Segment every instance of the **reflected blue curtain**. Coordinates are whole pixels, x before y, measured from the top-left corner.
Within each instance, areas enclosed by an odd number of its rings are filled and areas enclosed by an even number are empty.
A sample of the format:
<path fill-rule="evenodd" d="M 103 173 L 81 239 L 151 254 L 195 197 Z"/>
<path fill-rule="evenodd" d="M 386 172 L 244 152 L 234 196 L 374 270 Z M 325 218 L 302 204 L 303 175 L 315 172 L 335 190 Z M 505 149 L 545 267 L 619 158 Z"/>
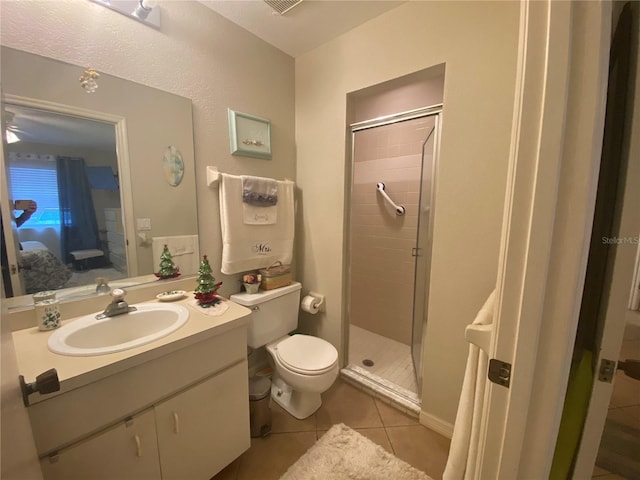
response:
<path fill-rule="evenodd" d="M 61 226 L 60 230 L 62 255 L 66 262 L 70 262 L 74 259 L 69 252 L 77 250 L 100 249 L 99 231 L 89 183 L 86 172 L 84 159 L 68 157 L 56 157 L 61 221 Z"/>

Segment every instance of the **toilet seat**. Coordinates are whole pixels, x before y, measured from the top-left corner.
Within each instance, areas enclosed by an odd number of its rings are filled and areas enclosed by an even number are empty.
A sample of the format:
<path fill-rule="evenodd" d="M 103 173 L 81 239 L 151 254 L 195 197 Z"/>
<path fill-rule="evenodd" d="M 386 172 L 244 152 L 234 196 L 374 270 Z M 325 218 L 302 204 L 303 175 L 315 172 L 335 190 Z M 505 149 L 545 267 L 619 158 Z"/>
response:
<path fill-rule="evenodd" d="M 298 334 L 290 337 L 279 343 L 276 348 L 276 355 L 283 365 L 288 369 L 294 372 L 306 375 L 320 375 L 332 370 L 338 359 L 338 353 L 334 346 L 322 339 L 306 335 Z"/>

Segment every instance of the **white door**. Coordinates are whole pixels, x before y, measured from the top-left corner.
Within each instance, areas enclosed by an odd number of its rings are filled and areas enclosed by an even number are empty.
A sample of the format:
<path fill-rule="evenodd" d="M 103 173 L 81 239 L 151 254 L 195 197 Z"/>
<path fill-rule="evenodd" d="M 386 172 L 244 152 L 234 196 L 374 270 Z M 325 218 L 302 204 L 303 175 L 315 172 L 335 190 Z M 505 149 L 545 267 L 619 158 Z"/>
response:
<path fill-rule="evenodd" d="M 1 407 L 0 427 L 1 431 L 0 448 L 0 477 L 4 480 L 43 480 L 27 410 L 23 403 L 18 377 L 19 374 L 9 322 L 3 318 L 0 322 L 0 364 L 1 394 L 0 401 Z M 6 314 L 6 308 L 1 314 Z"/>
<path fill-rule="evenodd" d="M 505 362 L 497 371 L 506 381 L 501 384 L 488 382 L 484 398 L 476 478 L 497 479 L 533 479 L 549 477 L 568 379 L 589 246 L 598 168 L 601 156 L 612 5 L 608 2 L 583 2 L 523 1 L 521 7 L 519 52 L 511 149 L 497 285 L 493 336 L 489 353 L 491 358 Z"/>
<path fill-rule="evenodd" d="M 5 265 L 1 267 L 8 272 L 13 296 L 25 295 L 24 284 L 20 270 L 19 261 L 19 252 L 16 247 L 17 243 L 17 227 L 13 217 L 13 200 L 8 189 L 10 184 L 8 181 L 8 167 L 5 163 L 6 141 L 5 133 L 6 129 L 4 114 L 4 101 L 0 102 L 0 111 L 3 115 L 1 127 L 3 148 L 0 152 L 0 209 L 2 217 L 2 225 L 4 238 L 5 240 L 3 244 L 6 249 L 7 260 Z"/>

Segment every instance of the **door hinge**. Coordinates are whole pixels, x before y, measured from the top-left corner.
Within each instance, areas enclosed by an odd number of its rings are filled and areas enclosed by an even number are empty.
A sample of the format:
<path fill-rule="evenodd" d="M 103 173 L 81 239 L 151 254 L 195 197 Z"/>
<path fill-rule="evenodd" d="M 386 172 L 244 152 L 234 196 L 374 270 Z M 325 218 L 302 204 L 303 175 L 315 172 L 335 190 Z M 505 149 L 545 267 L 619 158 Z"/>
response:
<path fill-rule="evenodd" d="M 488 376 L 489 380 L 495 383 L 503 386 L 509 388 L 511 376 L 511 372 L 512 364 L 495 359 L 490 359 L 489 363 Z"/>
<path fill-rule="evenodd" d="M 10 267 L 10 273 L 13 275 L 17 274 L 19 270 L 18 271 L 18 267 L 15 264 L 11 264 Z"/>
<path fill-rule="evenodd" d="M 598 375 L 598 380 L 604 382 L 608 383 L 612 383 L 613 377 L 615 373 L 616 369 L 616 361 L 614 361 L 602 358 L 600 364 Z"/>

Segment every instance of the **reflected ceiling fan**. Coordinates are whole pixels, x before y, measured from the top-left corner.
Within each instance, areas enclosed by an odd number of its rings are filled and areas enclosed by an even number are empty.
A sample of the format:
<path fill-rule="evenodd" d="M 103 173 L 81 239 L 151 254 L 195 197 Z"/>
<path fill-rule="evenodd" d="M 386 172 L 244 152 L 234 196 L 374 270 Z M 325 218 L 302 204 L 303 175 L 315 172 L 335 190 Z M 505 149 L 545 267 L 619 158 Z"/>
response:
<path fill-rule="evenodd" d="M 22 136 L 24 133 L 14 121 L 15 113 L 5 109 L 3 113 L 3 124 L 5 127 L 5 134 L 6 142 L 9 144 L 15 143 L 20 141 Z"/>

